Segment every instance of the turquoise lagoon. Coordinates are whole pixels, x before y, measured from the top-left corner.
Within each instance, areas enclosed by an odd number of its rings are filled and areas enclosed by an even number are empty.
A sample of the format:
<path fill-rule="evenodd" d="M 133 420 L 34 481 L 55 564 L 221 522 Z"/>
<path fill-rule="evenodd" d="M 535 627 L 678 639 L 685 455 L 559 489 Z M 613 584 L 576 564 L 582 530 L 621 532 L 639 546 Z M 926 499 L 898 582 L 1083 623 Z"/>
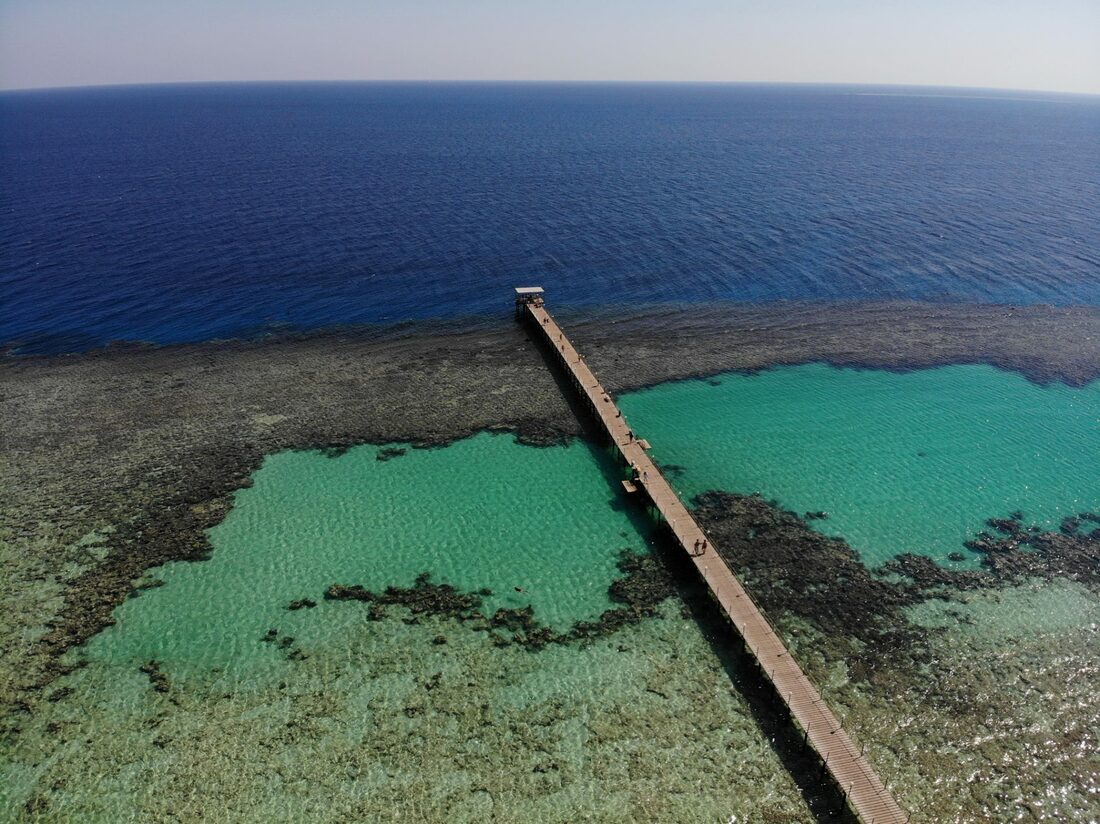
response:
<path fill-rule="evenodd" d="M 655 461 L 675 465 L 670 479 L 686 499 L 710 489 L 759 494 L 799 513 L 825 511 L 829 518 L 812 522 L 817 530 L 845 538 L 872 567 L 904 551 L 928 555 L 944 563 L 991 518 L 1022 510 L 1026 522 L 1056 530 L 1063 516 L 1100 509 L 1100 381 L 1078 389 L 1058 384 L 1041 387 L 1015 374 L 982 365 L 960 365 L 902 373 L 874 370 L 840 369 L 820 364 L 769 369 L 755 375 L 729 374 L 710 379 L 669 383 L 625 396 L 620 405 L 636 430 L 652 442 Z"/>
<path fill-rule="evenodd" d="M 415 450 L 381 462 L 379 446 L 360 446 L 335 459 L 315 451 L 270 455 L 211 536 L 211 559 L 153 569 L 147 577 L 164 582 L 119 606 L 115 623 L 74 654 L 88 663 L 57 682 L 65 687 L 29 719 L 17 753 L 0 766 L 0 818 L 17 819 L 44 797 L 54 820 L 624 821 L 807 820 L 806 805 L 762 724 L 699 626 L 670 601 L 659 616 L 583 647 L 497 648 L 481 633 L 392 607 L 386 620 L 371 621 L 365 604 L 324 601 L 323 593 L 332 583 L 409 586 L 422 571 L 465 590 L 492 589 L 485 610 L 531 605 L 540 619 L 560 628 L 604 611 L 621 548 L 645 549 L 649 529 L 615 487 L 618 470 L 605 451 L 581 443 L 542 449 L 522 446 L 506 435 L 481 434 L 439 449 Z M 761 493 L 797 510 L 827 510 L 831 517 L 814 525 L 848 538 L 872 565 L 906 549 L 943 558 L 991 517 L 1022 508 L 1030 520 L 1054 527 L 1063 514 L 1100 507 L 1100 385 L 1037 387 L 1010 373 L 983 367 L 954 367 L 903 374 L 809 366 L 658 386 L 621 399 L 626 413 L 663 461 L 684 467 L 671 478 L 687 497 L 710 488 Z M 1056 819 L 1085 821 L 1096 771 L 1087 762 L 1089 730 L 1095 729 L 1095 592 L 1060 581 L 1021 591 L 977 593 L 964 604 L 929 602 L 914 618 L 945 633 L 934 638 L 937 679 L 891 686 L 887 696 L 846 681 L 843 662 L 832 662 L 825 694 L 908 805 L 939 821 L 1012 820 L 1023 798 L 1043 799 Z M 977 710 L 960 715 L 925 700 L 931 688 L 973 696 Z M 170 684 L 162 694 L 149 683 L 149 661 Z M 814 656 L 812 634 L 796 637 L 799 652 Z M 290 601 L 312 598 L 318 606 L 289 611 Z M 260 640 L 272 628 L 289 647 Z M 990 802 L 985 787 L 998 787 L 1005 800 Z"/>
<path fill-rule="evenodd" d="M 364 445 L 333 459 L 315 451 L 270 455 L 224 521 L 209 533 L 215 551 L 207 562 L 170 564 L 152 573 L 165 584 L 129 600 L 116 610 L 117 624 L 90 642 L 92 657 L 111 660 L 157 659 L 173 670 L 220 667 L 245 673 L 258 668 L 282 669 L 273 645 L 260 640 L 274 626 L 306 649 L 325 644 L 359 621 L 365 610 L 350 604 L 324 602 L 322 594 L 332 583 L 359 584 L 375 591 L 389 585 L 409 586 L 422 571 L 464 590 L 492 589 L 485 611 L 531 605 L 539 619 L 558 628 L 597 616 L 612 605 L 607 595 L 621 549 L 647 546 L 647 527 L 617 491 L 617 469 L 606 452 L 579 442 L 556 448 L 529 448 L 504 435 L 481 434 L 436 450 L 409 449 L 400 457 L 379 461 L 380 446 Z M 670 478 L 686 499 L 710 488 L 761 494 L 797 511 L 827 511 L 814 527 L 847 539 L 872 566 L 903 552 L 918 552 L 944 562 L 991 518 L 1022 509 L 1028 522 L 1055 529 L 1063 516 L 1100 507 L 1100 382 L 1079 388 L 1034 385 L 1020 376 L 985 366 L 952 366 L 903 374 L 809 365 L 666 384 L 627 395 L 620 403 L 637 431 L 652 440 L 656 459 L 675 466 Z M 299 598 L 315 599 L 319 607 L 288 613 L 287 604 Z"/>
<path fill-rule="evenodd" d="M 646 526 L 616 494 L 615 468 L 606 455 L 582 442 L 548 450 L 521 446 L 510 436 L 483 433 L 439 449 L 407 449 L 403 455 L 379 461 L 383 447 L 364 445 L 332 459 L 317 451 L 280 453 L 268 457 L 249 488 L 239 491 L 227 519 L 209 532 L 214 551 L 209 561 L 171 563 L 152 573 L 162 583 L 117 608 L 118 625 L 91 641 L 92 654 L 113 659 L 155 659 L 181 668 L 228 667 L 244 675 L 267 666 L 277 673 L 279 657 L 272 644 L 260 640 L 270 627 L 308 647 L 315 647 L 363 620 L 364 606 L 324 602 L 323 593 L 332 584 L 360 585 L 377 592 L 391 585 L 409 587 L 422 572 L 465 591 L 492 590 L 484 600 L 485 611 L 531 606 L 541 621 L 563 630 L 576 621 L 594 619 L 613 605 L 606 594 L 623 548 L 644 552 Z M 319 606 L 287 612 L 288 603 L 307 597 Z"/>

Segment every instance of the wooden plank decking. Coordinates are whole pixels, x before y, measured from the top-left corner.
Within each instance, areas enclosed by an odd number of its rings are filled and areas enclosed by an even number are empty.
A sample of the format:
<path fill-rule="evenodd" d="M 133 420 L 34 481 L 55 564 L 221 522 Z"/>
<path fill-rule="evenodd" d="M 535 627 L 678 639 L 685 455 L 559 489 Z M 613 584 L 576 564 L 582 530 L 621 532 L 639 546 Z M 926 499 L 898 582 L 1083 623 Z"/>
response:
<path fill-rule="evenodd" d="M 709 540 L 647 453 L 648 443 L 633 436 L 618 408 L 543 305 L 529 302 L 524 309 L 532 324 L 540 330 L 596 419 L 626 463 L 635 466 L 638 479 L 634 484 L 668 524 L 678 545 L 685 551 L 712 594 L 779 697 L 788 707 L 791 717 L 804 734 L 807 745 L 815 750 L 854 814 L 865 824 L 892 824 L 909 821 L 909 815 L 901 809 L 849 735 L 843 729 L 814 686 L 790 654 L 764 614 L 712 546 L 697 554 L 695 547 Z"/>

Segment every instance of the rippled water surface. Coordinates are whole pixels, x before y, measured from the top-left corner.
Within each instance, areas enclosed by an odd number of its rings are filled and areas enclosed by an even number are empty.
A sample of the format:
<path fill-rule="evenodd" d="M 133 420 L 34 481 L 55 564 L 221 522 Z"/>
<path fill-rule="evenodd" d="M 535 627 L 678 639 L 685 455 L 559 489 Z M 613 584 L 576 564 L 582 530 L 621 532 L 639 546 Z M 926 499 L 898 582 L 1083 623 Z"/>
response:
<path fill-rule="evenodd" d="M 25 351 L 73 351 L 120 338 L 168 342 L 242 335 L 261 329 L 500 313 L 512 285 L 533 280 L 553 290 L 556 304 L 729 300 L 912 298 L 1006 302 L 1100 303 L 1100 98 L 998 94 L 870 94 L 858 87 L 678 85 L 457 85 L 267 84 L 102 89 L 0 94 L 0 290 L 0 343 L 21 342 Z"/>
<path fill-rule="evenodd" d="M 152 658 L 183 666 L 229 667 L 238 671 L 279 658 L 261 636 L 274 625 L 306 644 L 327 644 L 361 613 L 340 603 L 288 613 L 291 600 L 320 597 L 330 584 L 362 584 L 369 589 L 411 585 L 421 571 L 468 591 L 490 588 L 485 608 L 532 606 L 539 618 L 560 628 L 597 617 L 612 605 L 606 594 L 622 547 L 645 548 L 645 526 L 617 492 L 616 469 L 607 455 L 583 445 L 538 449 L 519 445 L 507 436 L 482 434 L 441 449 L 415 450 L 380 462 L 380 447 L 362 446 L 334 459 L 317 452 L 283 453 L 269 457 L 250 488 L 240 491 L 228 518 L 210 533 L 215 553 L 207 563 L 175 563 L 155 573 L 165 583 L 118 608 L 119 624 L 92 642 L 96 654 L 125 661 Z M 653 441 L 655 458 L 673 466 L 669 476 L 685 497 L 710 489 L 760 493 L 798 511 L 827 511 L 817 528 L 848 539 L 870 566 L 910 550 L 945 561 L 992 518 L 1023 510 L 1026 521 L 1054 530 L 1064 516 L 1100 508 L 1100 382 L 1080 389 L 1033 385 L 1017 375 L 982 366 L 957 366 L 901 374 L 806 365 L 713 380 L 671 383 L 628 395 L 621 402 L 634 427 Z"/>
<path fill-rule="evenodd" d="M 541 282 L 561 305 L 895 298 L 1100 304 L 1100 98 L 1058 96 L 878 94 L 852 87 L 268 84 L 0 93 L 0 344 L 49 353 L 83 350 L 116 339 L 187 342 L 275 329 L 433 317 L 496 319 L 517 282 Z M 315 451 L 270 455 L 211 537 L 211 559 L 152 569 L 115 613 L 116 623 L 69 656 L 77 668 L 51 683 L 0 760 L 0 817 L 69 820 L 722 821 L 803 820 L 809 815 L 768 714 L 746 698 L 744 673 L 705 623 L 670 599 L 658 614 L 584 646 L 497 647 L 481 629 L 396 608 L 372 621 L 367 603 L 325 601 L 329 585 L 410 586 L 421 572 L 465 590 L 490 589 L 484 609 L 531 606 L 538 619 L 559 629 L 607 610 L 620 550 L 647 546 L 650 528 L 622 498 L 608 456 L 583 444 L 537 450 L 485 433 L 437 450 L 362 445 L 334 458 Z M 828 512 L 814 527 L 848 540 L 872 566 L 908 550 L 946 563 L 990 518 L 1021 510 L 1026 522 L 1053 529 L 1064 515 L 1100 508 L 1100 385 L 1042 387 L 986 366 L 958 366 L 901 374 L 811 365 L 658 386 L 621 399 L 624 410 L 686 499 L 712 488 L 759 493 L 799 512 Z M 859 682 L 812 624 L 782 619 L 792 647 L 907 806 L 942 821 L 1095 819 L 1100 775 L 1095 767 L 1098 599 L 1084 583 L 1045 579 L 912 606 L 908 619 L 930 631 L 910 670 L 897 659 Z"/>
<path fill-rule="evenodd" d="M 117 622 L 72 655 L 86 664 L 58 681 L 2 765 L 1 812 L 48 808 L 56 817 L 89 820 L 325 818 L 536 821 L 699 820 L 810 819 L 793 777 L 817 768 L 779 759 L 781 726 L 743 692 L 755 677 L 723 654 L 726 635 L 669 600 L 653 616 L 587 645 L 552 646 L 540 652 L 494 644 L 482 629 L 392 606 L 384 619 L 371 619 L 368 604 L 323 599 L 332 583 L 409 586 L 421 571 L 466 590 L 491 588 L 484 608 L 528 606 L 555 627 L 594 618 L 611 605 L 607 592 L 621 547 L 644 550 L 651 535 L 616 490 L 616 471 L 605 454 L 581 444 L 540 449 L 484 433 L 443 448 L 387 456 L 391 447 L 361 446 L 333 458 L 317 451 L 270 455 L 221 525 L 211 530 L 212 558 L 154 569 L 115 614 Z M 829 510 L 819 527 L 850 539 L 870 564 L 910 549 L 942 559 L 989 517 L 1020 507 L 1030 521 L 1053 527 L 1062 514 L 1100 506 L 1100 385 L 1040 387 L 990 367 L 950 367 L 902 374 L 808 366 L 659 386 L 621 399 L 633 425 L 650 439 L 684 495 L 713 487 L 760 492 L 788 506 Z M 842 643 L 787 615 L 781 629 L 832 705 L 908 808 L 953 821 L 1013 820 L 1033 806 L 1066 821 L 1088 816 L 1099 775 L 1089 765 L 1097 717 L 1095 640 L 1100 612 L 1095 591 L 1058 579 L 917 604 L 907 618 L 933 634 L 899 658 L 869 658 L 881 670 L 869 681 L 850 680 Z M 301 597 L 317 601 L 314 608 L 287 609 Z"/>
<path fill-rule="evenodd" d="M 622 407 L 634 426 L 654 443 L 654 458 L 675 467 L 671 480 L 687 498 L 710 489 L 760 494 L 798 512 L 827 512 L 827 519 L 812 521 L 819 530 L 846 538 L 872 566 L 905 551 L 928 555 L 942 562 L 985 527 L 984 520 L 1022 510 L 1026 521 L 1054 531 L 1065 516 L 1100 508 L 1100 381 L 1079 389 L 1059 384 L 1040 387 L 1015 374 L 984 366 L 954 366 L 903 374 L 812 365 L 771 369 L 756 375 L 733 374 L 714 379 L 666 384 L 624 397 Z"/>
<path fill-rule="evenodd" d="M 593 620 L 612 605 L 607 594 L 622 548 L 645 549 L 644 524 L 617 500 L 608 472 L 614 471 L 609 459 L 581 443 L 551 450 L 519 446 L 510 436 L 482 434 L 441 449 L 416 450 L 380 462 L 380 447 L 362 446 L 334 459 L 317 452 L 282 453 L 268 458 L 251 487 L 238 493 L 233 511 L 210 535 L 216 551 L 207 563 L 173 563 L 155 573 L 165 584 L 119 607 L 120 626 L 92 642 L 97 654 L 122 660 L 153 658 L 193 671 L 197 667 L 227 667 L 235 673 L 252 673 L 282 659 L 277 649 L 261 640 L 267 629 L 277 626 L 306 646 L 337 643 L 348 627 L 361 624 L 365 607 L 323 601 L 322 595 L 331 584 L 360 585 L 378 592 L 389 586 L 410 587 L 421 572 L 466 591 L 493 590 L 483 601 L 487 616 L 499 608 L 533 607 L 541 620 L 561 630 L 580 620 Z M 305 597 L 322 603 L 317 608 L 288 612 L 287 605 Z"/>

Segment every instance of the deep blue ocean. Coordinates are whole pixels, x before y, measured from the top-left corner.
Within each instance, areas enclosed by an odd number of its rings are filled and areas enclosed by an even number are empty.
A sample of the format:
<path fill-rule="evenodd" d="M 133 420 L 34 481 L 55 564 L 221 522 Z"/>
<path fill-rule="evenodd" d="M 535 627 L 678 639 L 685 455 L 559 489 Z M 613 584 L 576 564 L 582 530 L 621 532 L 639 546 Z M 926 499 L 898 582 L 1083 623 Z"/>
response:
<path fill-rule="evenodd" d="M 337 325 L 497 315 L 508 310 L 510 286 L 531 283 L 549 288 L 556 306 L 708 301 L 853 300 L 892 298 L 1019 303 L 1100 304 L 1100 97 L 891 88 L 648 84 L 226 84 L 0 93 L 0 343 L 19 344 L 18 352 L 73 352 L 117 340 L 177 342 Z"/>

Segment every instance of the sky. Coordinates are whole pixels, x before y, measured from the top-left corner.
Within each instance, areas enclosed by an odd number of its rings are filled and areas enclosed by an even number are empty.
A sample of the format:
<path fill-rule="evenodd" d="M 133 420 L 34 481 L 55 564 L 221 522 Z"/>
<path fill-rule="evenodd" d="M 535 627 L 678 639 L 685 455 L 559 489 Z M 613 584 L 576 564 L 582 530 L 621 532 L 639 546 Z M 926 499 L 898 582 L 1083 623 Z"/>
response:
<path fill-rule="evenodd" d="M 1100 94 L 1100 0 L 297 0 L 0 0 L 0 88 L 204 81 L 317 80 L 693 81 L 867 83 L 1049 90 Z"/>

